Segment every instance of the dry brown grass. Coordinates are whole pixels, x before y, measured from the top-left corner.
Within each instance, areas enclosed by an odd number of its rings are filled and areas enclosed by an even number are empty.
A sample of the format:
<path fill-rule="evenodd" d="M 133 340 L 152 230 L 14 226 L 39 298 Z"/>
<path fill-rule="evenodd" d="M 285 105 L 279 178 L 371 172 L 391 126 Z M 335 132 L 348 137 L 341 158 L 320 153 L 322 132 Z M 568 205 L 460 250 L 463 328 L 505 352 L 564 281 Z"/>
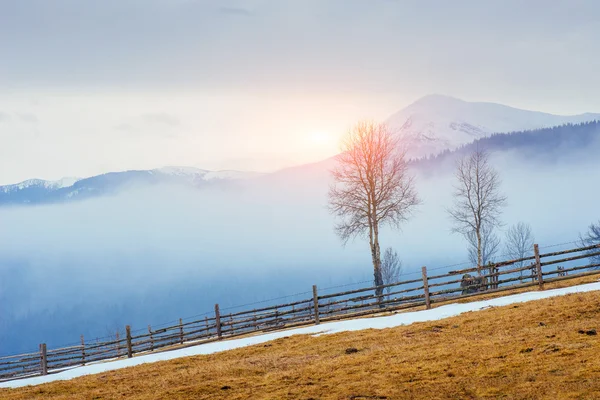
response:
<path fill-rule="evenodd" d="M 206 356 L 198 356 L 144 365 L 67 381 L 11 390 L 0 390 L 0 398 L 9 400 L 45 398 L 53 399 L 215 399 L 456 399 L 502 398 L 509 399 L 600 399 L 600 337 L 579 332 L 600 329 L 600 292 L 589 292 L 468 313 L 444 320 L 383 330 L 369 330 L 316 337 L 294 336 L 259 345 Z M 356 348 L 358 352 L 346 354 L 348 348 Z"/>

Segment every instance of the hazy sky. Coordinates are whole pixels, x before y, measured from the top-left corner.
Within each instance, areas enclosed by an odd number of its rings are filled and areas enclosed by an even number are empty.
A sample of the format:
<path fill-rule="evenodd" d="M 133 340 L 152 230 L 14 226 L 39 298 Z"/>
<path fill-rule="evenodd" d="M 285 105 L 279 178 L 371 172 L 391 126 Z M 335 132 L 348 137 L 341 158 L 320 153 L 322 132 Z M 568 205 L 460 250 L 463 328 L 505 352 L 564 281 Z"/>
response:
<path fill-rule="evenodd" d="M 600 112 L 600 55 L 600 4 L 596 1 L 512 1 L 276 0 L 220 1 L 170 0 L 0 0 L 0 185 L 33 177 L 56 179 L 62 176 L 87 176 L 113 170 L 159 167 L 165 165 L 191 165 L 209 169 L 249 169 L 265 171 L 319 159 L 335 153 L 338 136 L 359 118 L 370 117 L 382 119 L 427 93 L 442 93 L 469 100 L 492 101 L 530 109 L 559 113 Z"/>

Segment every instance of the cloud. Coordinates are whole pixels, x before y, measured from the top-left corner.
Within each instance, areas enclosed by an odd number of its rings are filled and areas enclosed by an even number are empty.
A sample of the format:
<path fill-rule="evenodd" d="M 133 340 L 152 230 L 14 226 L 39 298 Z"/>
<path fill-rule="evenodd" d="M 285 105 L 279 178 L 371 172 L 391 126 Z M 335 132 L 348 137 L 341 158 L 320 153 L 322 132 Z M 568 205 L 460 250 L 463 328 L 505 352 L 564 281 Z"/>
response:
<path fill-rule="evenodd" d="M 122 131 L 126 131 L 130 132 L 135 131 L 136 128 L 132 125 L 128 123 L 122 123 L 117 125 L 113 128 L 116 130 Z"/>
<path fill-rule="evenodd" d="M 150 113 L 142 115 L 144 122 L 154 125 L 159 125 L 173 127 L 177 127 L 181 125 L 180 120 L 176 117 L 170 114 L 166 113 Z"/>
<path fill-rule="evenodd" d="M 1 112 L 0 110 L 0 123 L 3 122 L 7 122 L 11 120 L 11 116 L 7 113 Z"/>
<path fill-rule="evenodd" d="M 432 8 L 424 2 L 406 1 L 328 1 L 308 0 L 296 2 L 249 0 L 224 3 L 218 0 L 151 0 L 109 0 L 95 2 L 22 0 L 3 3 L 0 19 L 0 37 L 11 37 L 10 41 L 1 41 L 3 72 L 0 77 L 0 87 L 57 87 L 62 88 L 123 85 L 143 89 L 179 88 L 221 91 L 291 91 L 375 93 L 407 93 L 410 98 L 431 91 L 443 91 L 463 96 L 508 101 L 521 98 L 524 90 L 532 102 L 562 104 L 570 94 L 581 105 L 589 98 L 597 104 L 598 83 L 591 78 L 600 55 L 590 50 L 599 38 L 594 19 L 600 9 L 597 0 L 580 1 L 574 12 L 567 3 L 546 7 L 541 0 L 528 2 L 510 1 L 482 2 L 462 0 Z M 547 54 L 562 50 L 565 55 L 548 64 Z M 54 29 L 45 21 L 52 21 L 62 29 Z M 414 36 L 425 23 L 430 28 Z M 228 16 L 235 19 L 233 24 L 223 23 Z M 463 54 L 478 54 L 467 61 Z M 518 65 L 509 61 L 520 59 Z"/>
<path fill-rule="evenodd" d="M 247 9 L 239 7 L 223 6 L 219 8 L 219 12 L 222 14 L 226 15 L 239 16 L 243 16 L 247 17 L 252 16 L 252 12 Z"/>
<path fill-rule="evenodd" d="M 39 121 L 38 117 L 34 114 L 25 112 L 21 113 L 13 113 L 15 114 L 3 112 L 0 111 L 0 122 L 8 122 L 16 118 L 17 121 L 29 124 L 37 124 Z"/>
<path fill-rule="evenodd" d="M 173 138 L 178 136 L 178 131 L 182 124 L 181 123 L 180 119 L 170 114 L 162 112 L 158 112 L 154 113 L 146 113 L 134 118 L 129 118 L 114 126 L 113 129 L 120 132 L 134 136 L 143 135 L 141 136 L 151 135 L 169 138 Z"/>
<path fill-rule="evenodd" d="M 30 123 L 37 124 L 39 121 L 38 117 L 34 114 L 30 113 L 21 113 L 17 114 L 20 121 L 27 123 Z"/>

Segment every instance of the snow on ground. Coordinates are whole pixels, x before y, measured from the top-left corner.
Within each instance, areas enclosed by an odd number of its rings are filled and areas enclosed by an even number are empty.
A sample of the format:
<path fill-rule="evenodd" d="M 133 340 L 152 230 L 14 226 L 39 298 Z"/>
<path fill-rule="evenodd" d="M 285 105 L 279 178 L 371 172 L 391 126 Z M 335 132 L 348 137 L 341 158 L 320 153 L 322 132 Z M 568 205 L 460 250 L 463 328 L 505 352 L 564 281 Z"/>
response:
<path fill-rule="evenodd" d="M 73 368 L 59 373 L 5 382 L 0 383 L 0 388 L 13 388 L 31 385 L 36 385 L 59 380 L 67 380 L 86 375 L 99 373 L 137 365 L 189 356 L 210 354 L 262 343 L 287 336 L 303 334 L 309 334 L 316 335 L 368 329 L 383 329 L 420 322 L 439 320 L 471 311 L 476 311 L 487 308 L 507 305 L 574 293 L 594 291 L 600 290 L 600 282 L 552 290 L 528 292 L 487 300 L 458 304 L 454 303 L 427 310 L 403 313 L 380 317 L 355 319 L 315 325 L 256 336 L 210 343 L 182 349 L 138 356 L 133 358 L 100 363 Z"/>

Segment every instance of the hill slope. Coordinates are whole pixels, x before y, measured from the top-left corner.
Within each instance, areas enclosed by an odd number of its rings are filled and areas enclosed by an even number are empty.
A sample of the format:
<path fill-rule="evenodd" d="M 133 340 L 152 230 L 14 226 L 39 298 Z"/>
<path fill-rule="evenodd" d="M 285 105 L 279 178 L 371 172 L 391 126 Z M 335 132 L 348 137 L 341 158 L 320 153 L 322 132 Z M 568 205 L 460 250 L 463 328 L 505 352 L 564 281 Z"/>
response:
<path fill-rule="evenodd" d="M 595 331 L 600 315 L 596 305 L 600 299 L 600 292 L 592 291 L 487 309 L 437 321 L 419 323 L 382 330 L 366 330 L 318 336 L 285 336 L 271 342 L 221 353 L 177 359 L 83 377 L 70 381 L 12 390 L 0 389 L 0 397 L 14 400 L 40 398 L 58 399 L 117 398 L 147 399 L 156 398 L 201 399 L 269 399 L 273 398 L 308 399 L 488 398 L 597 398 L 600 394 L 600 383 L 595 377 L 600 369 L 598 340 Z"/>

